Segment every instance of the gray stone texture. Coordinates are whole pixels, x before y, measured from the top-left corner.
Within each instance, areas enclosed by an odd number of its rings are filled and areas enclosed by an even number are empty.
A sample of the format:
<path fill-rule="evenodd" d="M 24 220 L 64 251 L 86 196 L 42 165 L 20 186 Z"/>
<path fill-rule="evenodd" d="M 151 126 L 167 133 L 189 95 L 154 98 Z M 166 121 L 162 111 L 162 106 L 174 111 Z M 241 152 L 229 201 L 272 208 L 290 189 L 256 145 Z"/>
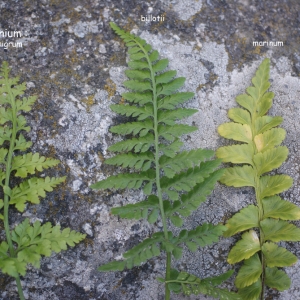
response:
<path fill-rule="evenodd" d="M 87 234 L 86 239 L 75 247 L 42 260 L 40 269 L 29 268 L 26 276 L 21 278 L 26 299 L 41 300 L 79 300 L 91 299 L 111 300 L 118 299 L 159 300 L 164 299 L 164 288 L 155 278 L 164 272 L 164 256 L 150 260 L 145 264 L 123 272 L 99 273 L 97 266 L 120 257 L 122 253 L 162 227 L 160 222 L 151 226 L 146 222 L 119 219 L 108 212 L 112 207 L 145 199 L 142 191 L 93 191 L 88 187 L 93 183 L 121 170 L 103 164 L 104 159 L 112 155 L 106 149 L 121 138 L 109 132 L 110 126 L 125 121 L 109 109 L 110 104 L 118 103 L 125 89 L 122 84 L 126 78 L 124 73 L 127 58 L 125 45 L 109 27 L 110 20 L 143 38 L 160 52 L 161 57 L 170 59 L 169 68 L 177 70 L 179 76 L 186 76 L 186 84 L 182 90 L 195 92 L 195 97 L 185 105 L 200 111 L 182 122 L 198 126 L 199 130 L 183 137 L 186 149 L 201 148 L 216 149 L 228 142 L 217 134 L 217 126 L 228 121 L 227 114 L 228 109 L 236 106 L 235 97 L 244 92 L 261 61 L 266 57 L 271 58 L 271 91 L 275 92 L 274 104 L 269 114 L 283 116 L 284 121 L 281 126 L 288 132 L 284 143 L 290 150 L 289 158 L 276 172 L 290 175 L 294 180 L 294 185 L 281 196 L 300 206 L 299 156 L 300 110 L 300 52 L 300 2 L 296 0 L 186 0 L 147 1 L 127 0 L 61 0 L 15 1 L 0 1 L 0 30 L 18 30 L 23 33 L 21 38 L 0 38 L 0 42 L 20 42 L 24 47 L 4 49 L 0 47 L 1 61 L 7 60 L 12 68 L 12 74 L 20 76 L 21 81 L 27 83 L 27 94 L 39 96 L 33 110 L 25 116 L 33 130 L 26 136 L 33 141 L 32 150 L 62 160 L 57 173 L 67 176 L 67 184 L 56 189 L 37 205 L 29 205 L 22 215 L 11 209 L 10 222 L 12 226 L 25 217 L 47 221 L 77 230 Z M 190 229 L 205 222 L 219 223 L 224 222 L 233 214 L 255 200 L 252 188 L 231 188 L 218 184 L 213 193 L 203 205 L 185 221 L 184 226 Z M 221 238 L 220 242 L 193 253 L 186 250 L 182 259 L 174 262 L 174 266 L 202 277 L 217 275 L 232 268 L 226 261 L 229 250 L 238 238 Z M 267 299 L 287 300 L 300 298 L 300 264 L 285 269 L 292 280 L 291 289 L 281 293 L 267 289 Z M 0 274 L 0 300 L 13 300 L 18 298 L 14 279 Z M 253 46 L 252 41 L 283 41 L 284 46 Z M 141 22 L 141 15 L 164 16 L 164 22 Z M 284 243 L 285 247 L 300 257 L 299 243 Z M 204 296 L 173 296 L 171 300 L 188 299 L 210 299 Z M 232 278 L 225 286 L 235 291 Z M 1 237 L 4 238 L 4 231 L 1 227 Z"/>

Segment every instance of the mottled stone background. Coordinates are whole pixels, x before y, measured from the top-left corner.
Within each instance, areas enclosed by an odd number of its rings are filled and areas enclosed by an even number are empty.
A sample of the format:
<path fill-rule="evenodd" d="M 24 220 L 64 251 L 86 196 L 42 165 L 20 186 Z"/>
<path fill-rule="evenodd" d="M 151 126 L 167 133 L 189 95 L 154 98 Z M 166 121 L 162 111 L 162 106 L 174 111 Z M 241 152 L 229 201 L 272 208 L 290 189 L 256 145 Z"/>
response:
<path fill-rule="evenodd" d="M 47 221 L 87 233 L 87 238 L 76 247 L 42 260 L 41 269 L 30 268 L 22 281 L 26 298 L 36 300 L 99 299 L 104 300 L 125 299 L 154 300 L 163 299 L 163 287 L 154 279 L 164 271 L 164 258 L 151 259 L 144 265 L 122 272 L 99 273 L 96 267 L 117 257 L 156 230 L 160 223 L 150 226 L 147 222 L 122 220 L 109 214 L 111 207 L 128 203 L 133 203 L 144 197 L 140 191 L 96 192 L 88 188 L 91 184 L 112 174 L 116 169 L 104 165 L 103 160 L 110 155 L 106 148 L 121 138 L 109 133 L 109 126 L 124 121 L 109 109 L 109 104 L 120 102 L 120 94 L 125 90 L 122 84 L 126 67 L 126 49 L 123 42 L 113 33 L 109 26 L 110 20 L 145 39 L 166 58 L 170 60 L 169 68 L 178 70 L 178 76 L 185 76 L 187 80 L 183 90 L 195 92 L 195 97 L 186 105 L 199 109 L 198 113 L 184 122 L 199 126 L 198 132 L 183 137 L 187 148 L 203 147 L 215 149 L 227 142 L 217 135 L 216 127 L 227 120 L 227 110 L 236 105 L 234 98 L 244 91 L 261 61 L 266 57 L 271 58 L 271 89 L 276 94 L 270 114 L 284 116 L 283 128 L 288 132 L 284 144 L 291 150 L 288 160 L 277 172 L 293 176 L 294 184 L 283 196 L 290 201 L 300 205 L 299 171 L 300 93 L 300 2 L 296 0 L 166 0 L 139 1 L 135 0 L 89 0 L 85 1 L 55 0 L 12 0 L 0 2 L 0 30 L 19 30 L 24 35 L 20 38 L 0 38 L 0 42 L 22 42 L 22 48 L 0 48 L 1 61 L 7 60 L 12 68 L 12 74 L 17 75 L 28 84 L 27 94 L 39 96 L 33 110 L 25 116 L 33 130 L 27 135 L 33 142 L 32 150 L 61 160 L 60 168 L 46 174 L 67 176 L 66 184 L 56 189 L 43 200 L 40 205 L 28 205 L 25 213 L 20 214 L 11 209 L 10 224 L 14 225 L 26 216 L 33 220 Z M 249 188 L 229 188 L 218 184 L 212 195 L 183 225 L 187 228 L 192 228 L 204 222 L 224 222 L 234 213 L 254 200 L 253 190 Z M 192 254 L 187 250 L 182 260 L 174 263 L 177 267 L 205 277 L 219 274 L 231 268 L 226 262 L 227 254 L 236 239 L 221 239 L 219 243 Z M 268 290 L 268 299 L 300 299 L 300 263 L 286 270 L 293 280 L 290 290 L 280 293 Z M 0 274 L 0 299 L 18 299 L 15 282 L 12 278 Z M 283 41 L 283 47 L 253 46 L 252 41 Z M 141 22 L 141 15 L 165 16 L 163 22 Z M 300 243 L 282 243 L 291 251 L 300 258 Z M 229 289 L 235 289 L 232 279 L 227 285 Z M 176 300 L 189 298 L 182 296 L 171 296 Z M 188 299 L 208 299 L 202 295 Z"/>

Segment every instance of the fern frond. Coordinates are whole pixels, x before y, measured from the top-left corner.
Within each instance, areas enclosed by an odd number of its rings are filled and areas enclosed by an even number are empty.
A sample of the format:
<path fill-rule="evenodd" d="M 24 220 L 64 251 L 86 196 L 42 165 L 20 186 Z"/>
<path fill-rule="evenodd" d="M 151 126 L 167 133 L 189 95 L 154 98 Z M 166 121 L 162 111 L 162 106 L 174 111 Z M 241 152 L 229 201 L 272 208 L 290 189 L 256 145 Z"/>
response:
<path fill-rule="evenodd" d="M 244 260 L 244 264 L 239 271 L 235 283 L 239 290 L 239 294 L 246 300 L 255 300 L 259 298 L 264 299 L 264 285 L 281 290 L 288 288 L 290 284 L 289 279 L 285 273 L 274 268 L 268 267 L 283 266 L 288 266 L 296 262 L 296 257 L 286 250 L 269 241 L 275 242 L 284 241 L 300 241 L 300 229 L 286 221 L 300 219 L 300 209 L 275 195 L 289 189 L 293 182 L 292 178 L 286 175 L 262 175 L 281 166 L 288 156 L 288 149 L 284 146 L 279 146 L 285 138 L 286 133 L 284 129 L 275 127 L 282 123 L 282 117 L 264 116 L 272 105 L 273 93 L 266 91 L 270 88 L 269 77 L 269 60 L 265 59 L 261 64 L 252 80 L 253 86 L 247 88 L 247 94 L 239 95 L 235 100 L 244 108 L 235 108 L 230 110 L 228 115 L 234 122 L 223 124 L 218 128 L 218 132 L 223 137 L 247 143 L 219 148 L 215 154 L 225 162 L 237 163 L 246 165 L 227 168 L 220 181 L 226 185 L 235 187 L 250 186 L 255 189 L 256 200 L 257 206 L 251 205 L 243 209 L 227 221 L 225 236 L 230 236 L 243 231 L 242 238 L 231 250 L 228 256 L 228 263 L 235 263 Z M 259 233 L 251 228 L 258 228 Z"/>
<path fill-rule="evenodd" d="M 147 199 L 138 203 L 113 208 L 110 212 L 121 217 L 131 219 L 146 218 L 150 224 L 160 220 L 163 226 L 163 232 L 157 232 L 124 254 L 124 260 L 111 262 L 100 267 L 100 271 L 122 270 L 136 266 L 165 251 L 167 256 L 166 273 L 170 274 L 171 254 L 178 260 L 182 255 L 183 249 L 182 245 L 186 244 L 192 251 L 196 247 L 210 244 L 216 241 L 226 227 L 219 225 L 204 224 L 189 232 L 182 230 L 178 237 L 168 230 L 167 223 L 168 219 L 175 226 L 179 227 L 183 226 L 183 218 L 198 208 L 212 190 L 217 180 L 222 176 L 223 170 L 214 171 L 222 161 L 218 160 L 209 160 L 213 155 L 213 151 L 204 149 L 179 152 L 184 143 L 179 138 L 184 134 L 189 134 L 198 129 L 193 126 L 175 123 L 176 121 L 194 115 L 198 110 L 176 107 L 192 98 L 195 94 L 187 92 L 176 92 L 185 84 L 185 78 L 181 77 L 175 78 L 177 71 L 166 70 L 169 60 L 159 58 L 159 53 L 142 39 L 124 31 L 111 22 L 111 27 L 124 41 L 128 47 L 129 59 L 128 65 L 130 69 L 124 72 L 130 80 L 124 82 L 124 86 L 132 91 L 121 94 L 123 98 L 131 104 L 112 105 L 111 109 L 115 112 L 128 117 L 137 118 L 134 122 L 113 126 L 109 131 L 122 135 L 135 135 L 131 139 L 119 142 L 109 147 L 107 150 L 120 153 L 106 160 L 105 164 L 134 168 L 140 172 L 111 176 L 106 179 L 92 185 L 93 189 L 122 188 L 132 188 L 137 189 L 143 186 L 143 193 L 150 196 Z M 202 291 L 206 294 L 221 296 L 227 292 L 216 289 L 207 281 L 203 286 Z M 166 275 L 167 279 L 165 283 L 167 292 L 166 299 L 170 299 L 168 287 L 172 285 L 167 283 L 170 275 Z M 122 153 L 132 151 L 136 153 Z"/>
<path fill-rule="evenodd" d="M 55 159 L 47 159 L 37 153 L 34 154 L 30 152 L 22 155 L 14 155 L 16 150 L 26 151 L 33 143 L 27 142 L 21 131 L 29 131 L 30 127 L 26 126 L 26 119 L 21 113 L 22 111 L 29 112 L 36 100 L 35 96 L 20 98 L 26 88 L 25 83 L 18 84 L 20 78 L 9 78 L 10 69 L 5 61 L 0 70 L 0 123 L 5 125 L 0 127 L 0 146 L 5 147 L 0 149 L 0 164 L 5 165 L 5 172 L 0 169 L 0 185 L 5 198 L 0 200 L 0 207 L 4 212 L 0 217 L 3 220 L 6 238 L 0 245 L 0 271 L 16 278 L 18 292 L 21 299 L 25 299 L 22 289 L 19 275 L 26 275 L 27 264 L 31 264 L 35 267 L 40 267 L 40 260 L 42 255 L 50 256 L 52 251 L 59 252 L 66 249 L 67 245 L 72 246 L 81 241 L 85 235 L 72 231 L 68 228 L 60 231 L 60 226 L 53 226 L 49 223 L 42 225 L 38 221 L 30 226 L 28 218 L 19 224 L 11 232 L 9 226 L 9 204 L 14 205 L 20 212 L 24 212 L 26 201 L 36 204 L 40 202 L 39 197 L 46 197 L 46 192 L 52 191 L 55 186 L 65 181 L 65 177 L 55 178 L 46 177 L 44 178 L 33 177 L 22 181 L 19 185 L 10 183 L 13 176 L 17 177 L 26 178 L 28 174 L 32 174 L 57 165 L 59 161 Z"/>

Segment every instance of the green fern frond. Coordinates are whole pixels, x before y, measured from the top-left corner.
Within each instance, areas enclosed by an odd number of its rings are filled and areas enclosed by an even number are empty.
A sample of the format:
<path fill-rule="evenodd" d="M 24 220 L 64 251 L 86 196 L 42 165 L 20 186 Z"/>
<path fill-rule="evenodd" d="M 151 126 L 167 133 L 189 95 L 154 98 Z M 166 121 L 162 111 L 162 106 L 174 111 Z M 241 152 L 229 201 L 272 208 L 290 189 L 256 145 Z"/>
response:
<path fill-rule="evenodd" d="M 239 294 L 246 300 L 264 299 L 264 285 L 281 290 L 288 289 L 290 284 L 288 276 L 284 272 L 272 267 L 290 266 L 296 262 L 296 257 L 288 251 L 271 242 L 288 241 L 300 241 L 300 229 L 294 225 L 287 222 L 287 220 L 300 220 L 300 212 L 299 208 L 275 195 L 284 191 L 291 187 L 293 182 L 292 178 L 286 175 L 263 175 L 281 166 L 288 156 L 288 148 L 280 145 L 287 134 L 284 129 L 275 127 L 282 123 L 282 117 L 264 116 L 272 105 L 273 92 L 267 92 L 270 86 L 269 79 L 269 59 L 265 59 L 261 64 L 252 80 L 253 86 L 246 89 L 247 93 L 237 97 L 236 100 L 243 108 L 230 109 L 227 116 L 235 122 L 226 123 L 219 126 L 218 131 L 220 135 L 226 138 L 246 143 L 237 145 L 222 147 L 217 150 L 216 155 L 224 161 L 244 165 L 227 168 L 221 180 L 225 185 L 237 187 L 250 186 L 255 189 L 256 201 L 257 206 L 251 205 L 243 209 L 227 221 L 225 236 L 230 236 L 243 231 L 242 238 L 231 250 L 228 256 L 228 262 L 233 264 L 245 260 L 237 276 L 235 284 L 239 289 Z M 251 228 L 256 228 L 257 232 Z"/>
<path fill-rule="evenodd" d="M 37 153 L 34 154 L 30 152 L 22 155 L 14 155 L 16 150 L 26 151 L 31 145 L 31 142 L 27 142 L 21 131 L 29 131 L 30 127 L 26 126 L 26 118 L 20 113 L 30 111 L 36 100 L 36 97 L 20 98 L 26 88 L 25 83 L 19 84 L 19 78 L 9 78 L 9 69 L 8 64 L 4 62 L 0 70 L 0 147 L 0 163 L 4 166 L 0 173 L 0 185 L 5 198 L 0 200 L 0 210 L 5 211 L 0 216 L 4 223 L 4 227 L 6 236 L 6 241 L 2 241 L 0 245 L 0 268 L 2 272 L 14 277 L 17 283 L 18 291 L 20 299 L 25 299 L 23 294 L 19 275 L 25 276 L 28 263 L 36 267 L 40 266 L 41 255 L 50 256 L 52 251 L 58 252 L 67 249 L 67 245 L 72 246 L 81 241 L 85 235 L 72 231 L 68 228 L 60 231 L 60 226 L 53 226 L 49 223 L 41 225 L 39 221 L 30 226 L 28 218 L 20 224 L 16 226 L 14 230 L 10 231 L 9 224 L 9 205 L 14 205 L 21 212 L 23 212 L 27 201 L 36 204 L 40 202 L 39 197 L 46 197 L 46 192 L 52 191 L 55 186 L 65 181 L 65 177 L 51 178 L 47 176 L 43 178 L 34 177 L 25 179 L 28 174 L 34 174 L 43 170 L 57 165 L 59 161 L 55 159 L 47 159 Z M 20 184 L 12 186 L 11 181 L 12 177 L 19 177 L 24 179 Z"/>
<path fill-rule="evenodd" d="M 183 231 L 176 237 L 168 229 L 168 222 L 178 227 L 182 227 L 185 217 L 197 210 L 199 206 L 211 192 L 218 179 L 222 176 L 223 170 L 214 171 L 219 167 L 221 160 L 210 160 L 214 153 L 210 150 L 202 149 L 180 152 L 183 142 L 179 140 L 182 135 L 194 132 L 198 128 L 175 122 L 195 114 L 198 110 L 178 107 L 195 95 L 189 92 L 177 92 L 178 89 L 184 86 L 185 78 L 181 77 L 175 78 L 177 71 L 167 70 L 168 60 L 159 58 L 159 53 L 155 50 L 142 39 L 120 29 L 115 24 L 111 23 L 111 27 L 124 41 L 129 49 L 129 60 L 128 65 L 130 69 L 125 72 L 129 80 L 124 82 L 124 86 L 132 91 L 122 94 L 122 98 L 130 103 L 112 105 L 110 109 L 119 114 L 136 119 L 137 120 L 111 127 L 110 132 L 122 135 L 130 135 L 128 140 L 121 141 L 109 147 L 107 150 L 120 153 L 106 160 L 107 164 L 140 170 L 139 172 L 114 175 L 90 186 L 95 189 L 143 188 L 144 194 L 149 195 L 147 199 L 134 204 L 128 204 L 121 207 L 114 207 L 110 212 L 123 218 L 134 219 L 144 218 L 150 223 L 161 221 L 163 225 L 163 232 L 154 233 L 151 237 L 146 239 L 123 255 L 124 259 L 110 262 L 100 267 L 99 271 L 114 271 L 137 266 L 151 258 L 159 255 L 163 250 L 167 256 L 166 271 L 166 283 L 169 279 L 171 263 L 171 256 L 178 260 L 182 255 L 184 243 L 192 250 L 216 242 L 226 227 L 219 225 L 204 224 L 189 232 Z M 211 287 L 205 289 L 203 294 L 222 295 Z M 170 284 L 166 284 L 166 300 L 170 299 Z"/>

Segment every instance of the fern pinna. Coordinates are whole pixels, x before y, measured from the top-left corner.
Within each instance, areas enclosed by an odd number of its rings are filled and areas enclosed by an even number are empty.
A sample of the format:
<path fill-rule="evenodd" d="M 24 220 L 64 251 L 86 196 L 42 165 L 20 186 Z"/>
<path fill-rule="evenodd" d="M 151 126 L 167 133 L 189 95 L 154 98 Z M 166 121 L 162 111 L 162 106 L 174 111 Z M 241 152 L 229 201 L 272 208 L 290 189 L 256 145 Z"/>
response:
<path fill-rule="evenodd" d="M 47 159 L 37 153 L 20 154 L 25 151 L 31 146 L 32 142 L 27 142 L 21 131 L 30 131 L 30 127 L 26 126 L 26 119 L 19 113 L 30 111 L 37 97 L 19 98 L 23 94 L 26 88 L 25 83 L 18 84 L 20 78 L 9 78 L 9 72 L 10 70 L 7 63 L 3 62 L 0 72 L 0 147 L 0 163 L 1 167 L 0 172 L 0 185 L 5 199 L 0 199 L 0 209 L 3 209 L 3 214 L 0 214 L 0 219 L 3 220 L 6 237 L 6 241 L 2 241 L 0 245 L 0 268 L 2 272 L 14 277 L 16 281 L 19 295 L 21 300 L 25 299 L 23 293 L 19 275 L 25 276 L 27 265 L 31 264 L 39 269 L 41 256 L 50 256 L 52 251 L 57 252 L 67 249 L 67 245 L 73 246 L 86 236 L 66 228 L 61 231 L 59 225 L 53 226 L 48 222 L 42 225 L 39 221 L 35 221 L 31 226 L 29 219 L 26 219 L 10 232 L 9 219 L 9 205 L 14 205 L 19 212 L 24 212 L 26 203 L 39 204 L 39 197 L 46 197 L 46 191 L 52 191 L 54 187 L 63 182 L 66 177 L 54 178 L 47 177 L 39 178 L 35 176 L 25 179 L 29 175 L 35 175 L 37 172 L 57 165 L 59 161 L 55 159 Z M 24 179 L 21 183 L 12 185 L 10 180 L 14 177 L 19 179 L 14 181 L 20 182 L 20 179 Z"/>
<path fill-rule="evenodd" d="M 249 186 L 254 187 L 257 205 L 250 205 L 233 216 L 226 224 L 227 230 L 223 235 L 229 237 L 239 232 L 243 232 L 241 239 L 231 250 L 228 256 L 228 262 L 232 264 L 245 260 L 243 265 L 238 273 L 235 283 L 243 299 L 248 300 L 264 299 L 264 285 L 282 291 L 288 289 L 291 281 L 284 271 L 278 269 L 278 267 L 292 266 L 297 260 L 296 256 L 282 247 L 275 244 L 280 241 L 300 241 L 300 229 L 286 221 L 300 219 L 300 208 L 276 195 L 290 188 L 292 184 L 292 178 L 286 175 L 263 175 L 277 168 L 285 161 L 288 155 L 288 149 L 284 146 L 279 146 L 284 139 L 286 134 L 284 129 L 276 127 L 282 122 L 282 118 L 278 116 L 273 117 L 265 115 L 272 105 L 273 93 L 266 91 L 270 88 L 269 77 L 269 59 L 264 59 L 252 81 L 254 86 L 247 88 L 247 94 L 239 95 L 235 100 L 244 108 L 233 108 L 229 110 L 228 117 L 234 121 L 220 125 L 218 131 L 221 136 L 238 141 L 244 144 L 220 147 L 215 154 L 225 162 L 230 162 L 234 164 L 245 164 L 241 166 L 235 166 L 227 169 L 220 181 L 226 185 L 237 187 Z"/>
<path fill-rule="evenodd" d="M 171 269 L 171 255 L 178 260 L 182 255 L 184 244 L 193 252 L 198 248 L 216 242 L 225 229 L 223 225 L 204 224 L 190 231 L 182 230 L 178 236 L 174 236 L 172 232 L 168 230 L 168 219 L 174 226 L 181 227 L 183 223 L 183 218 L 188 217 L 204 201 L 206 196 L 210 194 L 215 184 L 222 174 L 224 170 L 215 170 L 220 164 L 221 160 L 207 160 L 215 154 L 212 150 L 199 149 L 178 153 L 183 143 L 178 139 L 181 135 L 196 131 L 196 127 L 175 123 L 175 121 L 193 115 L 196 109 L 175 108 L 195 95 L 189 92 L 174 92 L 184 85 L 185 78 L 175 78 L 176 71 L 164 71 L 168 64 L 168 59 L 159 59 L 159 53 L 142 39 L 120 29 L 115 24 L 111 23 L 111 27 L 125 42 L 129 50 L 130 60 L 128 64 L 130 68 L 126 73 L 130 80 L 124 82 L 124 86 L 134 91 L 122 94 L 123 98 L 133 105 L 127 104 L 110 105 L 113 111 L 126 116 L 136 117 L 137 121 L 111 127 L 111 132 L 123 135 L 131 135 L 129 139 L 115 143 L 107 150 L 121 153 L 106 160 L 106 164 L 134 168 L 134 172 L 112 176 L 91 186 L 95 189 L 138 189 L 142 187 L 147 199 L 135 204 L 131 204 L 111 209 L 112 214 L 129 219 L 146 219 L 151 223 L 155 223 L 159 218 L 163 225 L 163 232 L 157 232 L 130 250 L 123 254 L 123 260 L 114 261 L 101 266 L 99 271 L 107 271 L 129 269 L 142 263 L 153 257 L 160 255 L 161 251 L 166 251 L 166 271 L 165 278 L 159 278 L 165 285 L 165 298 L 170 300 L 170 290 L 176 293 L 195 294 L 201 293 L 227 300 L 237 294 L 213 287 L 230 277 L 231 271 L 218 277 L 202 280 L 190 274 Z"/>

